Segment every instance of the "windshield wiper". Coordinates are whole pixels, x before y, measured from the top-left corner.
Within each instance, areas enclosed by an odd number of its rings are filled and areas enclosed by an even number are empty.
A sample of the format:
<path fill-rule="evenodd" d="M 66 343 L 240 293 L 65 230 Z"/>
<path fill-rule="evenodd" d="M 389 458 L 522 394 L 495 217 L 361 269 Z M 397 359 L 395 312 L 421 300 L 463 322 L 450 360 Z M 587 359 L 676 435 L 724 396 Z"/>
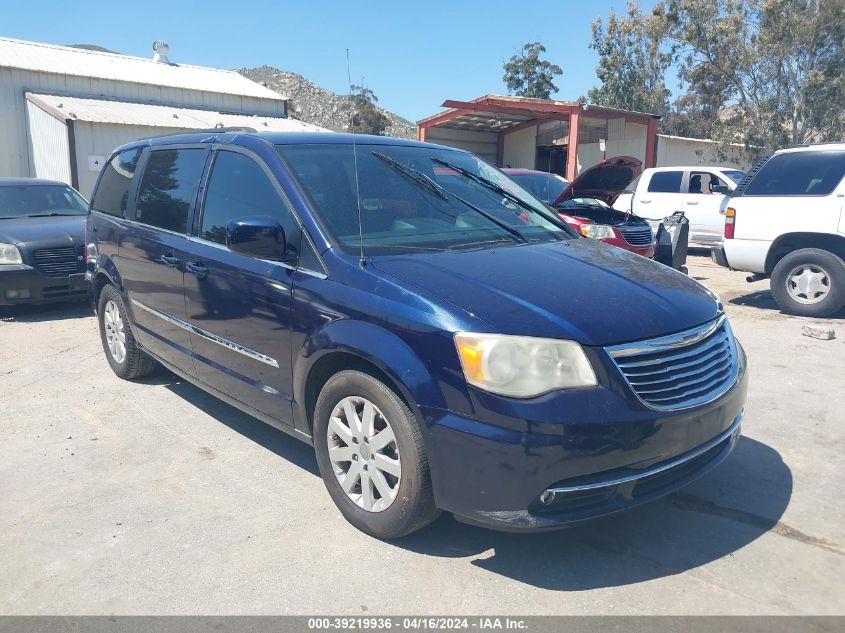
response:
<path fill-rule="evenodd" d="M 444 188 L 422 172 L 406 165 L 380 152 L 372 151 L 374 156 L 410 178 L 420 186 L 432 192 L 439 197 L 447 201 L 451 196 L 498 226 L 507 232 L 518 241 L 527 242 L 526 238 L 518 231 L 493 215 L 456 194 Z"/>
<path fill-rule="evenodd" d="M 27 214 L 27 215 L 22 217 L 44 217 L 65 216 L 70 216 L 83 215 L 85 214 L 73 213 L 46 212 L 46 213 Z"/>
<path fill-rule="evenodd" d="M 534 214 L 540 215 L 560 228 L 563 228 L 567 233 L 571 232 L 567 226 L 560 219 L 544 214 L 532 205 L 522 200 L 501 186 L 466 169 L 448 162 L 436 157 L 431 157 L 432 161 L 442 166 L 457 172 L 480 185 L 501 195 L 513 203 Z"/>

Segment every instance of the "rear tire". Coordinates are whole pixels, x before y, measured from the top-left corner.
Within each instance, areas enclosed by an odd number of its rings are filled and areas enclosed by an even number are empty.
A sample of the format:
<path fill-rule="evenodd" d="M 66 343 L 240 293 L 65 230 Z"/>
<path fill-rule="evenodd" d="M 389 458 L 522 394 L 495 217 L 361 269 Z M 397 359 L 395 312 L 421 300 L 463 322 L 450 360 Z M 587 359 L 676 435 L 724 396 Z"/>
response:
<path fill-rule="evenodd" d="M 109 284 L 102 289 L 98 303 L 98 317 L 101 340 L 107 361 L 114 372 L 118 377 L 129 380 L 149 375 L 157 368 L 157 362 L 140 348 L 135 340 L 129 325 L 123 300 L 118 290 L 113 285 Z"/>
<path fill-rule="evenodd" d="M 793 251 L 782 258 L 774 267 L 771 277 L 771 291 L 776 302 L 783 311 L 795 315 L 813 317 L 825 317 L 833 315 L 845 306 L 845 261 L 831 252 L 819 249 L 807 248 Z"/>
<path fill-rule="evenodd" d="M 435 507 L 427 460 L 419 425 L 413 414 L 393 390 L 369 374 L 347 369 L 328 379 L 317 400 L 314 413 L 313 438 L 319 468 L 329 494 L 345 518 L 361 531 L 380 539 L 399 538 L 422 528 L 436 519 L 440 511 Z"/>

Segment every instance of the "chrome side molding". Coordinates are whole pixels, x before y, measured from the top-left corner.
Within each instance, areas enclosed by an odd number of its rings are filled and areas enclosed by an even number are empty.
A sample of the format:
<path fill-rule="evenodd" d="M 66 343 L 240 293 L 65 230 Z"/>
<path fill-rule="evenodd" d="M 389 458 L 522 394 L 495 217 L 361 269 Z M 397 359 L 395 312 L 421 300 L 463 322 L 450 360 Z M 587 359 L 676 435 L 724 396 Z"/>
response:
<path fill-rule="evenodd" d="M 191 333 L 204 338 L 226 348 L 258 361 L 274 367 L 279 368 L 278 362 L 273 358 L 247 347 L 226 339 L 204 329 L 198 327 L 168 313 L 148 305 L 133 298 L 130 298 L 130 302 L 135 306 Z"/>

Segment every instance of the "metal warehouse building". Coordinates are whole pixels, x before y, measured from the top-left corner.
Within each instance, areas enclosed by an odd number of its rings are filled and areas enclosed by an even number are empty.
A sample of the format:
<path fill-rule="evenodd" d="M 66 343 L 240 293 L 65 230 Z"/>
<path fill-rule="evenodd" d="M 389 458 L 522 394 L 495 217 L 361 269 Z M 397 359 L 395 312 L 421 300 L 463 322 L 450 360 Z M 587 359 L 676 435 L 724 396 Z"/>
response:
<path fill-rule="evenodd" d="M 4 38 L 0 38 L 0 176 L 37 177 L 56 179 L 69 183 L 88 196 L 91 192 L 103 161 L 117 145 L 147 136 L 220 126 L 246 126 L 261 130 L 318 130 L 322 128 L 287 118 L 287 102 L 285 97 L 232 71 L 169 63 L 166 46 L 159 42 L 155 58 L 147 59 Z"/>

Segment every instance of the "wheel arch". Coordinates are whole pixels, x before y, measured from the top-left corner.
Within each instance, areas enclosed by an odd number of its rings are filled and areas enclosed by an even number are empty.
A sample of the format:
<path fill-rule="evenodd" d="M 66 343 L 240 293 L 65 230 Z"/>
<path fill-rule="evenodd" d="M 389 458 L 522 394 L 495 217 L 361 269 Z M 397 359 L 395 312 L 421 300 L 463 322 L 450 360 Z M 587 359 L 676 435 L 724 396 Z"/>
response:
<path fill-rule="evenodd" d="M 781 235 L 774 241 L 768 251 L 765 263 L 765 273 L 771 274 L 778 262 L 785 256 L 797 250 L 807 248 L 815 248 L 830 252 L 845 260 L 845 236 L 826 233 L 804 232 L 793 232 Z"/>
<path fill-rule="evenodd" d="M 356 369 L 372 375 L 394 390 L 416 416 L 422 421 L 420 405 L 443 407 L 443 397 L 438 384 L 417 354 L 402 340 L 387 329 L 367 322 L 344 319 L 330 323 L 307 338 L 294 362 L 293 372 L 295 405 L 298 429 L 311 434 L 314 406 L 321 389 L 331 376 L 344 369 Z"/>

